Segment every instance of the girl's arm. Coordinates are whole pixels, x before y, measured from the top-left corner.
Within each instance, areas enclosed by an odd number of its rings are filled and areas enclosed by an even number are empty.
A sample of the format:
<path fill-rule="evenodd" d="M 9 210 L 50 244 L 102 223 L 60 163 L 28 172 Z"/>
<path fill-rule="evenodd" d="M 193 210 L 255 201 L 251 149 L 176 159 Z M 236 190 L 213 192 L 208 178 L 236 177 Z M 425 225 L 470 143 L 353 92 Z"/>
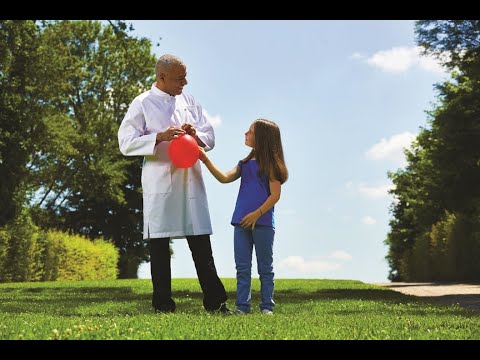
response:
<path fill-rule="evenodd" d="M 231 170 L 224 173 L 217 168 L 211 161 L 207 156 L 203 148 L 199 147 L 200 151 L 199 159 L 205 164 L 207 168 L 211 173 L 219 182 L 224 183 L 228 183 L 232 182 L 236 180 L 240 177 L 240 168 L 238 165 Z"/>
<path fill-rule="evenodd" d="M 249 227 L 254 228 L 256 223 L 261 216 L 270 209 L 279 201 L 281 193 L 281 185 L 280 181 L 276 180 L 270 180 L 269 183 L 270 192 L 270 196 L 266 200 L 258 209 L 246 215 L 240 222 L 240 226 L 245 228 Z"/>

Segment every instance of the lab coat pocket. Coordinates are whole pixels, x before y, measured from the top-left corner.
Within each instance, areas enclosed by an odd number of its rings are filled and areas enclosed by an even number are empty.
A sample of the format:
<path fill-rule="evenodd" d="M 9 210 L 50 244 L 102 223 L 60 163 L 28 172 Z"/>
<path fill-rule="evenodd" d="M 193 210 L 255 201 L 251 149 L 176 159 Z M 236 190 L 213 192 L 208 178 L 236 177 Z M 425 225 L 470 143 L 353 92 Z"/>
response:
<path fill-rule="evenodd" d="M 188 105 L 186 106 L 185 107 L 185 118 L 186 116 L 185 122 L 187 123 L 191 123 L 196 122 L 200 120 L 202 116 L 202 110 L 201 106 L 197 105 Z"/>
<path fill-rule="evenodd" d="M 172 189 L 171 176 L 171 166 L 158 162 L 155 161 L 151 162 L 146 162 L 142 172 L 142 184 L 143 192 L 148 194 L 157 193 L 171 193 Z"/>

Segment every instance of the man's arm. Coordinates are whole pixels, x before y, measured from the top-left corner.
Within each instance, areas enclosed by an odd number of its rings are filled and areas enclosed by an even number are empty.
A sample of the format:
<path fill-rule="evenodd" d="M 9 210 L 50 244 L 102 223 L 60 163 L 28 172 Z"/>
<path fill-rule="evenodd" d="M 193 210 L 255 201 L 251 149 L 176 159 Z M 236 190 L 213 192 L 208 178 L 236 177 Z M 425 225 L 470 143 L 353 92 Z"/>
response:
<path fill-rule="evenodd" d="M 206 116 L 204 111 L 202 107 L 199 103 L 195 101 L 194 105 L 196 108 L 196 114 L 194 122 L 190 125 L 193 125 L 195 130 L 195 136 L 191 135 L 197 140 L 198 145 L 205 149 L 207 152 L 213 149 L 215 145 L 215 135 L 214 130 L 211 124 Z"/>
<path fill-rule="evenodd" d="M 145 134 L 146 124 L 145 119 L 140 101 L 134 100 L 130 106 L 118 130 L 118 140 L 121 153 L 126 156 L 152 155 L 154 152 L 154 148 L 156 144 L 156 138 L 157 134 L 154 133 L 150 134 Z"/>

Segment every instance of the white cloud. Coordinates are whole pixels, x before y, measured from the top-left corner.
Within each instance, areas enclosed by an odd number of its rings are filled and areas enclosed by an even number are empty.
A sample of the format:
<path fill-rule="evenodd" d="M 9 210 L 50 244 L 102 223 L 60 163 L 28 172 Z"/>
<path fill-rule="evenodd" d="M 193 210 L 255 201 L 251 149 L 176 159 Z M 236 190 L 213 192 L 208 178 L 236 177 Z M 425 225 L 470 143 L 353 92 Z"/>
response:
<path fill-rule="evenodd" d="M 298 271 L 302 273 L 313 273 L 326 271 L 335 270 L 340 268 L 340 264 L 336 263 L 319 260 L 306 261 L 302 256 L 289 256 L 282 260 L 279 265 L 281 268 Z"/>
<path fill-rule="evenodd" d="M 370 186 L 364 183 L 360 183 L 355 186 L 352 181 L 348 181 L 345 185 L 346 188 L 349 193 L 358 193 L 365 197 L 373 199 L 382 198 L 388 196 L 388 191 L 394 188 L 394 185 L 392 183 L 375 186 Z M 343 217 L 346 219 L 348 217 Z"/>
<path fill-rule="evenodd" d="M 367 225 L 374 225 L 377 221 L 373 218 L 372 217 L 367 215 L 368 216 L 363 217 L 362 222 Z"/>
<path fill-rule="evenodd" d="M 441 74 L 446 72 L 446 71 L 438 61 L 435 58 L 423 56 L 419 58 L 419 66 L 423 69 L 430 72 L 437 73 Z"/>
<path fill-rule="evenodd" d="M 388 190 L 392 189 L 394 185 L 392 184 L 387 184 L 376 186 L 367 186 L 366 184 L 360 183 L 357 188 L 360 194 L 361 194 L 369 198 L 374 198 L 374 199 L 388 196 Z"/>
<path fill-rule="evenodd" d="M 342 250 L 337 250 L 332 253 L 331 253 L 329 257 L 333 259 L 347 261 L 351 260 L 354 257 L 348 253 Z"/>
<path fill-rule="evenodd" d="M 213 127 L 215 128 L 219 127 L 222 123 L 223 122 L 221 117 L 218 115 L 214 116 L 210 115 L 206 109 L 204 107 L 204 113 L 207 118 Z"/>
<path fill-rule="evenodd" d="M 326 257 L 334 261 L 328 261 L 317 259 L 307 261 L 301 256 L 289 256 L 281 261 L 279 266 L 284 269 L 297 271 L 301 273 L 316 273 L 335 270 L 341 268 L 341 264 L 337 261 L 349 261 L 354 257 L 345 251 L 341 250 L 335 250 Z"/>
<path fill-rule="evenodd" d="M 397 73 L 403 73 L 416 66 L 426 71 L 443 74 L 446 74 L 447 72 L 434 57 L 424 55 L 420 55 L 420 47 L 394 47 L 387 50 L 381 50 L 375 53 L 366 59 L 366 62 L 370 65 L 379 68 L 384 72 Z M 362 60 L 366 57 L 359 54 L 361 53 L 355 52 L 350 58 Z"/>
<path fill-rule="evenodd" d="M 406 164 L 406 159 L 402 149 L 406 148 L 410 148 L 412 141 L 416 139 L 416 135 L 407 131 L 402 133 L 393 135 L 388 139 L 382 138 L 379 143 L 374 144 L 366 153 L 367 158 L 374 160 L 392 160 L 399 163 L 403 166 Z"/>
<path fill-rule="evenodd" d="M 379 68 L 383 71 L 388 72 L 405 72 L 417 62 L 418 52 L 415 48 L 402 47 L 398 47 L 387 50 L 382 50 L 377 52 L 367 59 L 367 63 L 371 65 Z"/>

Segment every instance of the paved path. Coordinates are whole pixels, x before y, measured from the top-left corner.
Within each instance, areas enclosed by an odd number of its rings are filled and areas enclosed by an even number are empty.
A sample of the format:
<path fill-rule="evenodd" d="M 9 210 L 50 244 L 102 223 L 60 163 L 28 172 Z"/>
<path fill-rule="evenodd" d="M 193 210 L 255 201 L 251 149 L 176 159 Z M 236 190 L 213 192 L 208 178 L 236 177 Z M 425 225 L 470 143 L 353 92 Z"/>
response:
<path fill-rule="evenodd" d="M 414 283 L 394 282 L 392 283 L 376 283 L 372 285 L 384 286 L 408 295 L 412 295 L 431 300 L 437 300 L 449 304 L 458 304 L 461 306 L 469 308 L 480 309 L 480 284 L 466 284 L 444 283 Z"/>

